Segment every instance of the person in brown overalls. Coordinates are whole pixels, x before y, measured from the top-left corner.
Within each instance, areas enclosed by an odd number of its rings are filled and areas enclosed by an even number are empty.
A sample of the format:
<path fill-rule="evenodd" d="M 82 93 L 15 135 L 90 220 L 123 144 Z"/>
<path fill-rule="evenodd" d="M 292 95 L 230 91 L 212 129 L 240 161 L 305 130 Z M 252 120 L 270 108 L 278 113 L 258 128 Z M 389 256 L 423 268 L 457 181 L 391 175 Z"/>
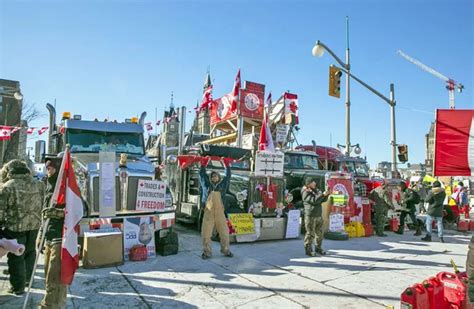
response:
<path fill-rule="evenodd" d="M 201 205 L 205 205 L 201 234 L 203 243 L 203 249 L 202 258 L 207 259 L 212 256 L 211 237 L 215 226 L 220 237 L 221 253 L 228 257 L 232 257 L 233 255 L 229 248 L 229 234 L 228 227 L 224 211 L 224 205 L 223 203 L 225 195 L 229 187 L 231 175 L 231 170 L 230 165 L 231 159 L 226 158 L 222 160 L 223 164 L 226 169 L 226 175 L 222 180 L 219 172 L 212 171 L 209 178 L 206 173 L 206 168 L 209 162 L 210 158 L 206 157 L 201 160 L 200 181 L 202 191 L 201 200 Z"/>

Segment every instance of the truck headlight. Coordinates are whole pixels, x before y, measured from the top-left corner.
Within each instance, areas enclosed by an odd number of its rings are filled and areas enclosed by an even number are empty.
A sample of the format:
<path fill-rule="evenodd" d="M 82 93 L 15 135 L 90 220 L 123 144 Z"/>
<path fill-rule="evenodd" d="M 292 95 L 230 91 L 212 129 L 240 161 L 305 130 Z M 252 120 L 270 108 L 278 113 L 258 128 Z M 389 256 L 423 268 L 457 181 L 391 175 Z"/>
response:
<path fill-rule="evenodd" d="M 247 192 L 248 191 L 244 190 L 240 192 L 239 191 L 236 195 L 236 198 L 238 202 L 242 202 L 246 200 L 247 198 Z"/>

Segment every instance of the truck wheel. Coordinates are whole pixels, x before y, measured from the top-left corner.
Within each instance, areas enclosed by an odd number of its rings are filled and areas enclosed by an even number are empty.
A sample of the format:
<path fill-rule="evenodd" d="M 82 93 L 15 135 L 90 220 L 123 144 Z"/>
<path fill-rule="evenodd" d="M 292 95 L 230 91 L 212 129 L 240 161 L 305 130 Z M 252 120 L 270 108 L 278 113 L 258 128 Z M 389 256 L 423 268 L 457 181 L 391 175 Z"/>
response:
<path fill-rule="evenodd" d="M 202 224 L 204 213 L 204 208 L 200 208 L 198 212 L 197 220 L 196 225 L 197 230 L 198 230 L 200 233 L 202 228 Z"/>
<path fill-rule="evenodd" d="M 329 231 L 324 233 L 324 238 L 331 240 L 345 240 L 349 239 L 349 237 L 347 233 L 343 232 L 331 232 Z"/>

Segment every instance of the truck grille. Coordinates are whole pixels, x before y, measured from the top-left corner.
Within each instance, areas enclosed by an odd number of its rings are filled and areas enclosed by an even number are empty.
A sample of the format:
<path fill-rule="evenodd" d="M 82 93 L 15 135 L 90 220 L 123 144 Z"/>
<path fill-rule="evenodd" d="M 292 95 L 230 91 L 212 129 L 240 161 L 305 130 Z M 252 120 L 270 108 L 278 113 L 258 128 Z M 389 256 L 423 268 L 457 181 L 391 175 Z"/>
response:
<path fill-rule="evenodd" d="M 128 179 L 127 201 L 126 210 L 129 211 L 134 211 L 136 208 L 136 199 L 138 183 L 138 179 L 143 179 L 152 180 L 152 177 L 134 176 L 129 176 Z M 99 213 L 99 177 L 93 177 L 93 187 L 92 208 L 93 213 Z M 115 184 L 116 210 L 118 213 L 122 212 L 122 198 L 120 184 L 120 179 L 117 175 L 115 179 Z"/>

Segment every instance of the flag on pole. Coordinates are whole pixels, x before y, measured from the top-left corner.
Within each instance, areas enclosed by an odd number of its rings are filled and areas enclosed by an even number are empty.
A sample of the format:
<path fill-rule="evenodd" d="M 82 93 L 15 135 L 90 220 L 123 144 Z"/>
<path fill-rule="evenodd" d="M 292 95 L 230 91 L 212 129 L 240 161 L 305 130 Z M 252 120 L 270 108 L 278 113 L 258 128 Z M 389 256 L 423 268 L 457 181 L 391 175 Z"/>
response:
<path fill-rule="evenodd" d="M 260 132 L 259 143 L 259 150 L 267 151 L 271 152 L 275 152 L 274 144 L 271 132 L 268 123 L 267 119 L 267 115 L 265 113 L 264 118 Z"/>
<path fill-rule="evenodd" d="M 12 128 L 8 126 L 0 126 L 0 140 L 10 140 L 11 136 L 11 130 Z"/>
<path fill-rule="evenodd" d="M 474 176 L 474 109 L 465 110 L 455 109 L 439 109 L 436 113 L 435 145 L 434 176 Z"/>
<path fill-rule="evenodd" d="M 28 127 L 27 132 L 27 134 L 32 134 L 33 133 L 35 128 L 33 127 Z"/>
<path fill-rule="evenodd" d="M 212 103 L 212 92 L 213 86 L 211 85 L 210 84 L 204 92 L 200 108 L 201 111 L 205 110 L 206 108 L 210 108 L 210 106 Z"/>
<path fill-rule="evenodd" d="M 237 112 L 238 100 L 240 90 L 241 86 L 240 69 L 239 69 L 236 76 L 234 85 L 233 90 L 231 96 L 232 99 L 231 104 L 231 112 L 235 113 Z"/>
<path fill-rule="evenodd" d="M 83 216 L 83 204 L 72 164 L 69 148 L 66 148 L 58 176 L 58 181 L 53 194 L 52 201 L 52 205 L 64 205 L 64 221 L 62 237 L 61 264 L 61 283 L 68 285 L 72 283 L 74 275 L 79 263 L 78 240 L 78 224 Z"/>
<path fill-rule="evenodd" d="M 145 123 L 146 130 L 148 131 L 148 132 L 153 130 L 153 127 L 150 121 L 149 123 Z"/>

